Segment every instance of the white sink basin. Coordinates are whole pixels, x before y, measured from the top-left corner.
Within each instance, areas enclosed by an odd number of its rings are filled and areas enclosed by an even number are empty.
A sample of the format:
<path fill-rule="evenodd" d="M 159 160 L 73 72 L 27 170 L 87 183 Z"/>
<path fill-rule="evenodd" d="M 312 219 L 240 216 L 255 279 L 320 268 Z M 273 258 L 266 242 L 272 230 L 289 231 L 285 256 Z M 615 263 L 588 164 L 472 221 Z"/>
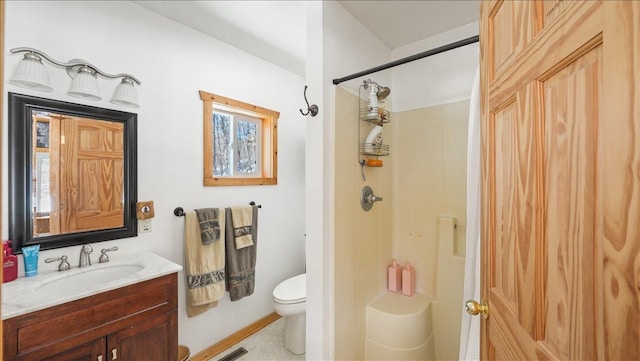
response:
<path fill-rule="evenodd" d="M 83 268 L 72 267 L 70 270 L 58 272 L 56 265 L 51 265 L 49 269 L 42 269 L 35 277 L 20 277 L 14 281 L 2 284 L 2 320 L 6 319 L 96 294 L 97 293 L 104 292 L 180 271 L 182 267 L 151 252 L 141 252 L 133 254 L 121 254 L 106 263 L 95 263 L 90 266 Z"/>
<path fill-rule="evenodd" d="M 116 265 L 100 268 L 91 268 L 89 267 L 82 271 L 74 274 L 70 274 L 62 277 L 48 280 L 36 288 L 36 292 L 58 292 L 56 291 L 69 292 L 75 290 L 80 290 L 90 288 L 118 280 L 122 278 L 138 272 L 145 267 L 138 265 Z"/>

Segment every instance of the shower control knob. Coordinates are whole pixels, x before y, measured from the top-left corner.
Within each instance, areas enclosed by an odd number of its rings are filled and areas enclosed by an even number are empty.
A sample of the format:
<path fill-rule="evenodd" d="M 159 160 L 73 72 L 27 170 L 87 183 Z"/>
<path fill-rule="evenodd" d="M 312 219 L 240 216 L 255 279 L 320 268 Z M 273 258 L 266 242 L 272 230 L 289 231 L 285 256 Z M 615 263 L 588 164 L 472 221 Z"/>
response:
<path fill-rule="evenodd" d="M 372 188 L 368 186 L 365 186 L 362 190 L 360 200 L 361 206 L 363 210 L 368 211 L 372 208 L 374 202 L 382 201 L 383 199 L 382 197 L 376 196 L 373 192 Z"/>
<path fill-rule="evenodd" d="M 485 301 L 484 300 L 482 304 L 480 304 L 474 300 L 468 300 L 465 304 L 467 313 L 474 315 L 482 314 L 483 318 L 486 319 L 489 317 L 489 307 L 487 302 Z"/>

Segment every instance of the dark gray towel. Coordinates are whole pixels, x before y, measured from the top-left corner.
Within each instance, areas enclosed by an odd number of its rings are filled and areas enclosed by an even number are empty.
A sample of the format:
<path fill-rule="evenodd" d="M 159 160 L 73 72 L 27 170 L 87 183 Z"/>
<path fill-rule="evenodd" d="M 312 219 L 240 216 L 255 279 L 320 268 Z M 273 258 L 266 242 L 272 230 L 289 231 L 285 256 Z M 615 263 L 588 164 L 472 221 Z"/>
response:
<path fill-rule="evenodd" d="M 203 209 L 195 209 L 199 223 L 201 234 L 201 241 L 203 245 L 207 245 L 219 240 L 220 238 L 220 226 L 218 216 L 219 208 L 207 208 Z"/>
<path fill-rule="evenodd" d="M 254 292 L 255 278 L 255 267 L 257 251 L 257 223 L 258 209 L 254 206 L 252 212 L 252 231 L 253 245 L 245 248 L 237 249 L 236 247 L 234 231 L 225 232 L 226 272 L 226 287 L 230 294 L 231 301 L 236 301 L 250 295 Z M 231 208 L 225 208 L 225 217 L 226 229 L 233 230 L 233 224 Z"/>

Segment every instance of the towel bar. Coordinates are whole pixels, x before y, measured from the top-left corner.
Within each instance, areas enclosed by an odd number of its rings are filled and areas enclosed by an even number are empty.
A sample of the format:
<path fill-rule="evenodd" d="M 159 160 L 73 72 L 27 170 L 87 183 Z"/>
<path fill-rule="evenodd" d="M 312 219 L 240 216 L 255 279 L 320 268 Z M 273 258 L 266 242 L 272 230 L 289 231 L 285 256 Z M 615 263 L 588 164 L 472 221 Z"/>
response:
<path fill-rule="evenodd" d="M 181 207 L 176 207 L 173 212 L 174 215 L 178 217 L 181 217 L 185 215 L 184 209 Z M 253 201 L 252 200 L 249 204 L 252 206 L 257 206 L 255 207 L 260 208 L 263 206 L 259 205 L 255 205 L 257 204 Z"/>

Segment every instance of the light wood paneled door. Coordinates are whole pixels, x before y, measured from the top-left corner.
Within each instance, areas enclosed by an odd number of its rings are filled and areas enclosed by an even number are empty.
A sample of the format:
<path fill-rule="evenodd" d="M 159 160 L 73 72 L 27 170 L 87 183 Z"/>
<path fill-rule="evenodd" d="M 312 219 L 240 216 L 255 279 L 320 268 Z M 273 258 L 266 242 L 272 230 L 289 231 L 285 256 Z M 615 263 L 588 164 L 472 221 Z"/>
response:
<path fill-rule="evenodd" d="M 486 1 L 481 4 L 482 174 L 482 296 L 489 304 L 489 318 L 482 322 L 482 359 L 501 360 L 640 360 L 640 129 L 640 1 L 557 1 Z"/>
<path fill-rule="evenodd" d="M 58 157 L 51 158 L 60 160 L 52 162 L 50 168 L 51 190 L 54 195 L 50 223 L 51 231 L 56 233 L 69 233 L 108 228 L 116 228 L 124 226 L 123 185 L 124 160 L 123 145 L 124 127 L 122 123 L 81 118 L 53 117 L 50 122 L 52 134 L 60 134 L 60 137 L 52 137 L 50 151 L 59 153 Z"/>

